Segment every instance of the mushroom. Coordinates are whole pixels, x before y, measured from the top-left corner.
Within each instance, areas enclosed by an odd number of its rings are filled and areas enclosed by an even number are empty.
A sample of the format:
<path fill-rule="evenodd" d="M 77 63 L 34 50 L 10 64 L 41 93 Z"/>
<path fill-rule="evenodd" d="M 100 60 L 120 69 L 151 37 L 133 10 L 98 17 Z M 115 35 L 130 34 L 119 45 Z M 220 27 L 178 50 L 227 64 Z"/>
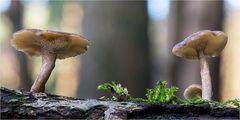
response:
<path fill-rule="evenodd" d="M 172 50 L 173 54 L 174 54 L 179 57 L 182 57 L 188 59 L 199 59 L 201 72 L 200 71 L 201 76 L 202 86 L 202 98 L 204 99 L 211 100 L 212 94 L 212 89 L 210 73 L 208 64 L 206 60 L 206 57 L 214 57 L 219 55 L 220 53 L 224 48 L 227 42 L 227 35 L 221 31 L 216 31 L 204 30 L 195 33 L 186 38 L 181 42 L 175 45 Z"/>
<path fill-rule="evenodd" d="M 69 57 L 73 57 L 86 51 L 89 45 L 89 41 L 85 38 L 79 35 L 71 33 L 59 32 L 47 30 L 33 29 L 24 29 L 14 33 L 13 37 L 11 41 L 13 46 L 18 50 L 28 54 L 32 56 L 42 56 L 42 64 L 40 70 L 34 83 L 31 88 L 31 92 L 44 92 L 45 86 L 46 83 L 51 73 L 55 66 L 55 63 L 56 59 L 64 59 Z"/>
<path fill-rule="evenodd" d="M 200 85 L 198 84 L 193 84 L 189 86 L 185 89 L 184 94 L 184 98 L 186 99 L 190 99 L 194 97 L 200 97 L 201 99 L 202 93 L 202 89 Z"/>

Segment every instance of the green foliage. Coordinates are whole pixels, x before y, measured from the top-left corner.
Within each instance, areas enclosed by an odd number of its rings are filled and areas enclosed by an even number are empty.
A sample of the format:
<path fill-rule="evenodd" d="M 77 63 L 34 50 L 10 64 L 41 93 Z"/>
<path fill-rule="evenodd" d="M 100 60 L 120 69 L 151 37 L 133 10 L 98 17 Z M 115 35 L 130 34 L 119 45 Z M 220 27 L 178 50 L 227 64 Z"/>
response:
<path fill-rule="evenodd" d="M 180 100 L 176 103 L 181 104 L 197 104 L 208 103 L 212 106 L 219 107 L 224 107 L 228 106 L 229 108 L 229 106 L 234 107 L 236 107 L 240 109 L 240 100 L 238 99 L 230 100 L 226 100 L 228 101 L 223 102 L 212 100 L 207 100 L 197 97 L 190 99 L 178 99 Z"/>
<path fill-rule="evenodd" d="M 158 81 L 156 86 L 155 87 L 151 89 L 147 89 L 146 98 L 147 96 L 147 101 L 150 102 L 156 102 L 171 103 L 177 103 L 178 99 L 176 95 L 174 94 L 177 90 L 178 88 L 173 86 L 169 88 L 166 87 L 167 84 L 166 81 Z"/>
<path fill-rule="evenodd" d="M 147 99 L 141 98 L 129 97 L 128 101 L 129 99 L 129 101 L 138 102 L 148 102 Z"/>
<path fill-rule="evenodd" d="M 155 87 L 151 89 L 147 89 L 147 91 L 146 95 L 147 99 L 141 98 L 136 98 L 129 95 L 128 92 L 127 88 L 121 86 L 121 84 L 117 84 L 114 82 L 100 84 L 97 88 L 98 90 L 109 91 L 111 91 L 110 92 L 112 96 L 112 100 L 120 101 L 124 100 L 140 102 L 155 102 L 172 103 L 177 103 L 178 99 L 174 93 L 175 92 L 176 92 L 178 88 L 174 87 L 167 88 L 166 85 L 167 84 L 166 81 L 158 81 L 156 86 Z"/>
<path fill-rule="evenodd" d="M 195 98 L 187 99 L 179 99 L 177 103 L 180 104 L 200 104 L 204 103 L 209 102 L 208 100 L 204 100 L 204 99 L 197 97 L 193 97 Z"/>
<path fill-rule="evenodd" d="M 121 84 L 116 84 L 115 82 L 111 82 L 109 83 L 105 83 L 98 85 L 97 89 L 100 90 L 106 91 L 110 91 L 110 92 L 112 96 L 112 100 L 120 101 L 125 100 L 126 100 L 130 97 L 129 96 L 127 88 L 124 87 L 123 88 Z"/>
<path fill-rule="evenodd" d="M 224 102 L 224 105 L 231 105 L 235 106 L 240 107 L 240 100 L 239 99 L 235 99 L 233 100 L 228 100 Z"/>
<path fill-rule="evenodd" d="M 112 91 L 118 94 L 122 94 L 120 95 L 126 94 L 127 96 L 128 92 L 127 88 L 121 86 L 121 84 L 116 84 L 115 82 L 111 82 L 109 83 L 105 83 L 101 84 L 96 88 L 99 90 L 114 90 Z"/>
<path fill-rule="evenodd" d="M 118 101 L 125 101 L 144 102 L 158 102 L 176 104 L 197 104 L 208 103 L 213 106 L 219 106 L 217 107 L 226 106 L 234 106 L 239 108 L 240 106 L 240 101 L 239 99 L 224 101 L 226 102 L 222 102 L 211 100 L 205 100 L 201 98 L 197 97 L 189 99 L 181 99 L 176 96 L 175 93 L 178 89 L 177 87 L 173 86 L 172 85 L 169 89 L 166 85 L 167 85 L 166 81 L 158 81 L 156 85 L 151 89 L 147 89 L 146 95 L 146 99 L 142 98 L 136 98 L 129 95 L 128 92 L 127 88 L 123 87 L 122 86 L 121 84 L 117 84 L 114 82 L 105 83 L 101 84 L 97 87 L 98 90 L 109 91 L 111 91 L 110 92 L 112 96 L 111 100 Z"/>

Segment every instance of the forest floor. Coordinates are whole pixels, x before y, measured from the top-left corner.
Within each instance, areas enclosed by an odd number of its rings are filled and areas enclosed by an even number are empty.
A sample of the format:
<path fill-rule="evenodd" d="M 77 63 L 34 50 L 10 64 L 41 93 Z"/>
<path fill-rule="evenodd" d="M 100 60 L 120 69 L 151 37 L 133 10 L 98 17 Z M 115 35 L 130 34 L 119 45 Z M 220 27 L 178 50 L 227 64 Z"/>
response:
<path fill-rule="evenodd" d="M 112 101 L 106 101 L 95 99 L 81 99 L 77 98 L 67 97 L 44 93 L 34 93 L 15 90 L 11 90 L 3 87 L 1 87 L 1 118 L 30 118 L 34 119 L 39 118 L 53 118 L 57 119 L 61 118 L 88 119 L 147 119 L 145 118 L 152 119 L 209 119 L 239 119 L 239 108 L 229 107 L 216 106 L 212 106 L 208 103 L 196 104 L 191 104 L 187 105 L 179 104 L 154 103 L 140 102 L 130 102 L 124 101 L 120 102 Z"/>

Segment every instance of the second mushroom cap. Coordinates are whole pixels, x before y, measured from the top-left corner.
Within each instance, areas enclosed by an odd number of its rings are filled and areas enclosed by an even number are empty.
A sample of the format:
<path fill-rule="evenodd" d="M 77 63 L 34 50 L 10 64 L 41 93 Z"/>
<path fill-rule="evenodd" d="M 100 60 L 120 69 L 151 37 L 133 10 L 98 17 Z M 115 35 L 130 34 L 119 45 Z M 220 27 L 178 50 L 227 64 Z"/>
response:
<path fill-rule="evenodd" d="M 183 57 L 189 59 L 198 59 L 199 55 L 199 51 L 203 51 L 204 56 L 207 57 L 214 57 L 219 55 L 220 53 L 224 48 L 227 42 L 227 38 L 226 34 L 220 31 L 216 31 L 205 30 L 198 32 L 197 32 L 186 38 L 181 42 L 175 45 L 172 51 L 176 56 Z"/>

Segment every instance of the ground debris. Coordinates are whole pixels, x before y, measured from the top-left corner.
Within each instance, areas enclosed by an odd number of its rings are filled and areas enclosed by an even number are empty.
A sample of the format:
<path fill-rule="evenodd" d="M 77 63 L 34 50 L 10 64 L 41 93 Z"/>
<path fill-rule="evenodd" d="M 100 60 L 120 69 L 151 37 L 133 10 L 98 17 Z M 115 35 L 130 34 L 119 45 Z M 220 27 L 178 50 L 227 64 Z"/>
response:
<path fill-rule="evenodd" d="M 207 103 L 192 105 L 186 105 L 158 103 L 131 102 L 126 102 L 105 101 L 93 99 L 81 99 L 77 98 L 67 97 L 44 93 L 33 93 L 7 89 L 8 88 L 1 87 L 1 118 L 4 119 L 9 118 L 14 119 L 18 118 L 45 119 L 55 118 L 56 119 L 190 119 L 197 119 L 201 118 L 206 119 L 239 119 L 239 108 L 223 107 L 212 107 Z"/>

